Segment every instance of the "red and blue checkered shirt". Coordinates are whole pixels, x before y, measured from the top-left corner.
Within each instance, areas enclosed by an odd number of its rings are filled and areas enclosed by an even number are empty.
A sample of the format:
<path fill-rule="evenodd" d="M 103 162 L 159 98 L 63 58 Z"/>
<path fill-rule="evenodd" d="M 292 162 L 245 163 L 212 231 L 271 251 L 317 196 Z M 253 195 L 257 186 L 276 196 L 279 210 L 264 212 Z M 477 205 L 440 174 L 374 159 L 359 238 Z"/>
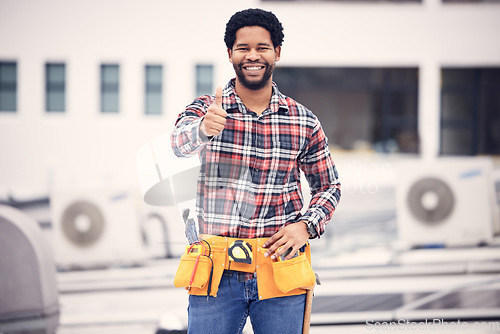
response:
<path fill-rule="evenodd" d="M 283 95 L 273 82 L 273 92 L 268 109 L 258 115 L 246 108 L 236 93 L 233 78 L 223 90 L 222 107 L 227 113 L 225 128 L 216 136 L 209 139 L 200 133 L 199 128 L 207 109 L 214 101 L 214 96 L 203 96 L 195 100 L 179 116 L 171 137 L 174 154 L 183 158 L 199 153 L 202 165 L 197 188 L 197 211 L 200 233 L 240 238 L 270 237 L 285 225 L 302 220 L 307 221 L 313 235 L 319 237 L 330 219 L 340 199 L 340 184 L 335 166 L 330 154 L 327 139 L 317 118 L 312 112 L 292 99 Z M 300 178 L 301 169 L 310 186 L 312 198 L 307 210 L 301 215 L 303 203 Z"/>

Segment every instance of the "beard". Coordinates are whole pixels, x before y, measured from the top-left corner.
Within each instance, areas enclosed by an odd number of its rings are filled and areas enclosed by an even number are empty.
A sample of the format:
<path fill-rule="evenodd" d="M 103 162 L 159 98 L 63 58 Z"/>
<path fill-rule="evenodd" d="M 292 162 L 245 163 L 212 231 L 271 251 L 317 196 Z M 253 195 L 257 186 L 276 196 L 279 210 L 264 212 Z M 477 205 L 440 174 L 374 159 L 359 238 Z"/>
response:
<path fill-rule="evenodd" d="M 256 81 L 252 81 L 248 80 L 244 73 L 243 65 L 250 65 L 247 63 L 233 64 L 234 69 L 237 77 L 240 83 L 246 88 L 252 90 L 259 90 L 265 87 L 268 83 L 274 71 L 274 65 L 275 64 L 271 65 L 266 62 L 260 62 L 254 64 L 262 65 L 266 68 L 261 79 Z"/>

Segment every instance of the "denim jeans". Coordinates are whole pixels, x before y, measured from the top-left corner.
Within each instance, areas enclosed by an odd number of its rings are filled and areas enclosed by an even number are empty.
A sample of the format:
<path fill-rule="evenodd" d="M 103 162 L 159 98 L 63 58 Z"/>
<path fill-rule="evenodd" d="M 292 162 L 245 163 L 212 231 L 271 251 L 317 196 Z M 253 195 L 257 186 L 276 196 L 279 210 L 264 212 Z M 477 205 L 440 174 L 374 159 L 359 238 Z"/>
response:
<path fill-rule="evenodd" d="M 237 275 L 229 276 L 223 275 L 218 290 L 217 297 L 195 296 L 189 295 L 188 320 L 188 334 L 237 334 L 241 333 L 249 316 L 255 334 L 298 334 L 302 332 L 305 303 L 305 295 L 291 296 L 259 300 L 257 288 L 257 278 L 242 282 L 238 281 Z"/>

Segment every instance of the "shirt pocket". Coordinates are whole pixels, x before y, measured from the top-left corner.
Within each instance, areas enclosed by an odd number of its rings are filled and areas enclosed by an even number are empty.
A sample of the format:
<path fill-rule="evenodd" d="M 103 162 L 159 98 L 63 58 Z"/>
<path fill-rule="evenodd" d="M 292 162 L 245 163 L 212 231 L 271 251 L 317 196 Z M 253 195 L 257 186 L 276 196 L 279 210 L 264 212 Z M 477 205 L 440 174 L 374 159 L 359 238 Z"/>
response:
<path fill-rule="evenodd" d="M 296 160 L 298 156 L 299 152 L 299 145 L 291 142 L 276 141 L 272 143 L 272 150 L 269 168 L 269 177 L 268 181 L 277 186 L 282 186 L 286 184 L 289 178 L 290 174 L 292 170 L 296 164 Z"/>

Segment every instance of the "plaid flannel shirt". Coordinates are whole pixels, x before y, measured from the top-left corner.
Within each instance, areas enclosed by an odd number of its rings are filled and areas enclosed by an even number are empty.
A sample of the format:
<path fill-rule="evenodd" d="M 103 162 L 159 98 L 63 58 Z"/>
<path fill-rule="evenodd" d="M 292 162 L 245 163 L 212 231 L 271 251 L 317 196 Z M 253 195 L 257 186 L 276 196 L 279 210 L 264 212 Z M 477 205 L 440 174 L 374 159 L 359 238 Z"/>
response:
<path fill-rule="evenodd" d="M 209 139 L 198 130 L 209 105 L 214 102 L 214 96 L 203 96 L 195 100 L 179 116 L 171 137 L 173 150 L 177 156 L 184 157 L 199 154 L 202 165 L 197 188 L 197 211 L 200 233 L 241 238 L 269 237 L 288 224 L 302 220 L 306 220 L 313 237 L 319 237 L 330 219 L 340 199 L 340 184 L 335 166 L 330 154 L 327 139 L 317 118 L 312 112 L 292 99 L 281 94 L 274 83 L 269 107 L 260 115 L 248 110 L 234 90 L 235 78 L 223 90 L 222 107 L 227 113 L 225 128 L 216 136 Z M 301 215 L 303 204 L 299 168 L 303 171 L 310 186 L 312 199 L 306 211 Z"/>

